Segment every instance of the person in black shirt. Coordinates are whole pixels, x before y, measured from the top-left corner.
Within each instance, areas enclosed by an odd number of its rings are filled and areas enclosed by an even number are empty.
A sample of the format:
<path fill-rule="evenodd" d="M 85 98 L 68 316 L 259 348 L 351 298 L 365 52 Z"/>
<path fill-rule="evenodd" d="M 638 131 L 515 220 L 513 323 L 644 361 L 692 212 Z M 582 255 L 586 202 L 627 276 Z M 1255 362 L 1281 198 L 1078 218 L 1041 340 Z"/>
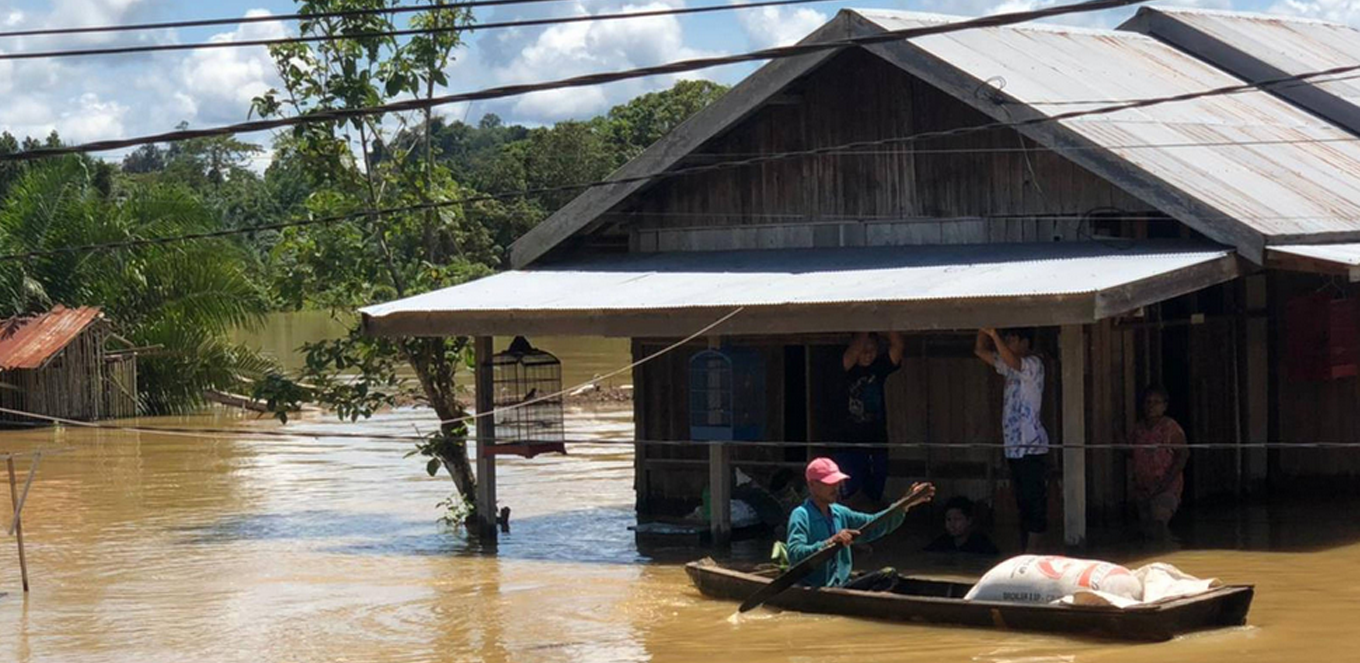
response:
<path fill-rule="evenodd" d="M 887 333 L 887 353 L 882 352 L 879 334 L 861 332 L 855 335 L 843 355 L 843 367 L 846 373 L 846 418 L 841 441 L 862 444 L 886 445 L 888 438 L 884 384 L 888 376 L 900 367 L 905 347 L 904 338 L 897 332 Z M 842 484 L 843 495 L 847 498 L 859 492 L 873 502 L 881 504 L 888 471 L 888 452 L 886 446 L 842 449 L 834 455 L 838 465 L 846 470 L 851 478 Z"/>
<path fill-rule="evenodd" d="M 974 531 L 973 524 L 973 502 L 966 497 L 956 496 L 945 504 L 945 532 L 924 549 L 927 552 L 963 553 L 992 556 L 998 555 L 999 551 L 990 539 L 981 533 Z"/>

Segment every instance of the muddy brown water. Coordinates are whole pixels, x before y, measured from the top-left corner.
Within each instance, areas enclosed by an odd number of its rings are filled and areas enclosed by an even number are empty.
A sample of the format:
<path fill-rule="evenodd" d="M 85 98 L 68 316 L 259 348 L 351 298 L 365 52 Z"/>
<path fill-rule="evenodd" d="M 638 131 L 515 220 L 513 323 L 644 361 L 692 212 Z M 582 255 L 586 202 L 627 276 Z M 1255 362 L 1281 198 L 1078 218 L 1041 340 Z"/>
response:
<path fill-rule="evenodd" d="M 574 447 L 571 455 L 501 463 L 500 497 L 514 509 L 513 527 L 492 553 L 437 525 L 435 505 L 451 491 L 447 479 L 426 477 L 401 443 L 319 437 L 273 438 L 249 434 L 202 438 L 73 429 L 0 432 L 0 449 L 19 450 L 64 447 L 72 451 L 44 458 L 24 515 L 33 592 L 22 597 L 12 537 L 0 544 L 0 645 L 0 661 L 693 661 L 712 656 L 745 661 L 1211 661 L 1350 660 L 1360 613 L 1360 544 L 1350 509 L 1256 515 L 1256 519 L 1197 522 L 1196 528 L 1225 539 L 1215 544 L 1264 550 L 1201 549 L 1156 556 L 1198 574 L 1258 585 L 1249 627 L 1190 635 L 1162 645 L 1130 645 L 1053 636 L 905 625 L 762 610 L 731 624 L 732 605 L 702 598 L 690 587 L 679 562 L 704 554 L 699 550 L 640 551 L 627 527 L 633 523 L 630 452 L 604 444 Z M 328 430 L 404 432 L 430 423 L 424 411 L 402 410 L 356 425 L 309 417 L 289 430 L 324 434 Z M 570 426 L 579 434 L 618 435 L 630 430 L 628 410 L 573 412 Z M 144 421 L 149 424 L 274 429 L 275 423 L 221 414 Z"/>
<path fill-rule="evenodd" d="M 0 451 L 66 448 L 66 453 L 44 457 L 24 515 L 32 593 L 21 593 L 13 538 L 0 538 L 0 661 L 83 663 L 121 662 L 656 661 L 983 661 L 1354 661 L 1360 615 L 1360 529 L 1351 504 L 1196 513 L 1181 529 L 1188 549 L 1151 556 L 1116 548 L 1105 555 L 1126 563 L 1159 558 L 1193 573 L 1258 586 L 1248 626 L 1190 635 L 1166 643 L 1133 645 L 1045 635 L 908 625 L 764 610 L 730 622 L 734 605 L 702 598 L 687 582 L 681 562 L 706 554 L 703 550 L 638 548 L 628 527 L 633 523 L 632 456 L 628 448 L 603 444 L 572 447 L 572 455 L 501 461 L 500 500 L 514 509 L 511 532 L 491 551 L 437 525 L 438 504 L 452 489 L 447 479 L 427 477 L 404 443 L 324 437 L 330 431 L 407 433 L 433 425 L 428 412 L 407 408 L 352 425 L 310 414 L 284 430 L 322 435 L 272 438 L 249 432 L 279 425 L 224 411 L 199 416 L 143 420 L 146 425 L 241 428 L 242 433 L 204 438 L 75 429 L 0 431 Z M 626 436 L 632 429 L 629 409 L 574 410 L 568 418 L 571 436 Z M 898 567 L 926 570 L 931 562 L 907 556 Z M 764 544 L 739 545 L 734 554 L 756 557 Z M 900 540 L 879 547 L 918 545 Z"/>

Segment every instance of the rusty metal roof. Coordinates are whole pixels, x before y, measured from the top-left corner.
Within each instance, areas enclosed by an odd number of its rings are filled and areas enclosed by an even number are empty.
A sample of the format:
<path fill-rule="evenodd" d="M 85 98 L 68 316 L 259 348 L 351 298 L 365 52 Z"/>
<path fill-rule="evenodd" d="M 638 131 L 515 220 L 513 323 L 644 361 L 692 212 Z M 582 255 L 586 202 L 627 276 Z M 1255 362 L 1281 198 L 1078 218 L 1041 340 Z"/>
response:
<path fill-rule="evenodd" d="M 1267 92 L 1251 91 L 1137 108 L 1020 128 L 1030 137 L 1218 241 L 1236 246 L 1245 256 L 1260 262 L 1264 244 L 1360 240 L 1360 145 L 1350 133 Z M 1151 37 L 1131 32 L 1026 25 L 961 31 L 875 46 L 868 49 L 1002 122 L 1104 107 L 1128 101 L 1171 96 L 1242 84 L 1239 78 Z M 883 10 L 855 10 L 858 15 L 880 30 L 897 30 L 958 19 Z M 986 81 L 1010 102 L 996 103 Z"/>
<path fill-rule="evenodd" d="M 747 309 L 723 328 L 724 333 L 781 333 L 847 331 L 862 328 L 924 329 L 1088 323 L 1236 277 L 1238 270 L 1230 248 L 1194 242 L 1151 240 L 1132 242 L 1084 242 L 654 253 L 603 256 L 536 269 L 508 271 L 465 284 L 362 309 L 368 333 L 399 335 L 543 334 L 627 336 L 687 334 L 739 306 Z"/>
<path fill-rule="evenodd" d="M 92 307 L 68 308 L 60 305 L 48 312 L 31 316 L 16 317 L 0 321 L 0 370 L 37 369 L 62 350 L 82 332 L 101 317 L 101 309 Z"/>
<path fill-rule="evenodd" d="M 1344 24 L 1312 19 L 1227 11 L 1152 7 L 1145 7 L 1120 28 L 1152 36 L 1246 80 L 1259 81 L 1360 64 L 1360 30 Z M 1353 72 L 1294 84 L 1285 84 L 1269 87 L 1271 92 L 1354 132 L 1360 133 L 1360 81 Z"/>

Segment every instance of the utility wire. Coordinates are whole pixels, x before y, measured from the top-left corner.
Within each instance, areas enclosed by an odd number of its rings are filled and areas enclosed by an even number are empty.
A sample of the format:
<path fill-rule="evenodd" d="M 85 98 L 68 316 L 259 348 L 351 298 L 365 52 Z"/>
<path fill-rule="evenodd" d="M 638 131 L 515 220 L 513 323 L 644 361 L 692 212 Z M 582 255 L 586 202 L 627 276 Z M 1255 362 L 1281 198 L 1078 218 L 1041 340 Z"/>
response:
<path fill-rule="evenodd" d="M 88 429 L 185 437 L 215 439 L 224 436 L 326 439 L 382 440 L 419 443 L 429 441 L 427 436 L 376 432 L 362 433 L 343 431 L 323 432 L 236 428 L 146 426 L 82 421 L 0 407 L 0 412 L 63 425 Z M 573 445 L 663 446 L 697 448 L 724 446 L 731 448 L 778 448 L 857 449 L 881 448 L 886 444 L 834 441 L 800 441 L 660 440 L 638 439 L 630 437 L 566 437 L 559 439 L 540 441 Z M 1164 446 L 1191 449 L 1360 449 L 1360 442 L 1343 441 L 1277 442 L 1215 442 L 1176 444 L 1086 443 L 1071 445 L 1050 442 L 1046 447 L 1051 450 L 1119 450 L 1150 449 Z M 888 446 L 905 449 L 1003 449 L 1010 446 L 1002 442 L 957 441 L 935 441 L 931 442 L 890 442 Z M 75 451 L 73 446 L 58 451 L 42 450 L 26 453 L 47 455 Z M 492 449 L 497 443 L 516 444 L 521 442 L 491 438 L 487 446 Z M 464 439 L 471 442 L 483 441 L 477 435 L 468 435 Z M 744 462 L 761 462 L 755 459 Z"/>
<path fill-rule="evenodd" d="M 403 213 L 443 208 L 477 202 L 578 190 L 744 167 L 800 157 L 828 155 L 887 145 L 903 145 L 925 140 L 952 137 L 999 129 L 1009 129 L 1089 116 L 1108 114 L 1130 109 L 1233 93 L 1332 74 L 1339 69 L 1360 69 L 1360 64 L 1301 74 L 1269 80 L 1134 101 L 1091 109 L 1076 110 L 1061 114 L 1008 122 L 997 122 L 945 130 L 923 132 L 906 136 L 854 142 L 804 150 L 754 155 L 748 158 L 673 169 L 636 176 L 591 182 L 464 197 L 374 210 L 364 210 L 333 216 L 168 237 L 140 238 L 107 243 L 64 247 L 0 255 L 0 261 L 19 260 L 73 253 L 137 247 L 334 223 L 373 214 Z M 117 148 L 161 140 L 137 139 L 127 144 L 104 148 L 109 142 L 0 155 L 0 161 L 34 159 L 49 155 Z M 175 136 L 189 134 L 186 139 L 232 132 L 207 129 L 170 134 Z M 1323 139 L 1302 139 L 1283 141 L 1293 143 L 1354 141 L 1355 136 Z M 1243 144 L 1273 144 L 1281 141 L 1243 141 Z M 1193 146 L 1193 143 L 1174 143 L 1167 146 Z M 1204 145 L 1224 145 L 1237 143 L 1213 142 Z"/>
<path fill-rule="evenodd" d="M 973 29 L 1004 26 L 1063 15 L 1078 14 L 1145 3 L 1150 0 L 1089 0 L 1079 3 L 1054 6 L 1036 10 L 1000 14 L 954 22 L 885 32 L 880 34 L 770 48 L 734 55 L 697 58 L 626 70 L 585 75 L 545 82 L 510 85 L 463 93 L 415 99 L 363 108 L 323 110 L 298 116 L 258 120 L 211 128 L 181 130 L 154 135 L 38 149 L 2 155 L 0 161 L 26 161 L 60 155 L 114 150 L 154 143 L 175 142 L 194 139 L 263 131 L 310 124 L 334 122 L 395 112 L 416 111 L 456 103 L 494 99 L 550 90 L 590 86 L 663 74 L 670 74 L 759 60 L 767 60 L 813 54 L 854 46 L 863 46 Z M 1108 112 L 1125 108 L 1121 105 Z M 1318 74 L 1336 73 L 1330 70 Z"/>
<path fill-rule="evenodd" d="M 394 15 L 419 12 L 510 5 L 559 3 L 566 0 L 474 0 L 476 1 L 409 6 L 402 6 L 325 12 L 251 16 L 225 18 L 95 26 L 82 26 L 6 31 L 0 31 L 0 38 L 101 33 L 189 28 L 260 23 L 265 22 L 315 20 L 380 15 Z"/>
<path fill-rule="evenodd" d="M 848 156 L 935 155 L 1055 152 L 1195 148 L 1206 147 L 1235 147 L 1360 142 L 1360 136 L 1344 135 L 1322 138 L 1268 139 L 1207 141 L 1199 142 L 1187 141 L 1164 143 L 1143 143 L 1108 145 L 1062 146 L 1048 147 L 1040 145 L 1019 147 L 944 148 L 911 148 L 895 150 L 848 150 L 825 153 L 819 156 Z M 757 152 L 737 153 L 700 152 L 687 154 L 684 158 L 726 158 L 759 156 L 766 153 Z M 1132 103 L 1127 100 L 1117 103 Z"/>
<path fill-rule="evenodd" d="M 87 49 L 0 53 L 0 60 L 52 59 L 57 58 L 120 55 L 173 51 L 252 47 L 271 47 L 288 44 L 401 37 L 459 32 L 471 32 L 502 29 L 667 16 L 677 16 L 770 7 L 830 2 L 834 0 L 761 0 L 748 3 L 691 7 L 616 13 L 467 24 L 356 33 L 330 34 L 248 40 L 104 47 Z"/>
<path fill-rule="evenodd" d="M 1118 103 L 1129 103 L 1138 99 L 1134 98 L 1113 99 L 1105 99 L 1064 100 L 1044 101 L 1025 101 L 1024 105 L 1037 106 L 1065 106 L 1100 105 Z M 1360 79 L 1360 73 L 1351 75 L 1339 75 L 1335 78 L 1328 78 L 1321 80 L 1298 81 L 1291 83 L 1287 83 L 1271 88 L 1274 93 L 1299 87 L 1320 86 Z M 1244 89 L 1233 94 L 1253 91 Z"/>
<path fill-rule="evenodd" d="M 358 211 L 329 216 L 236 228 L 161 237 L 139 238 L 104 243 L 68 246 L 0 255 L 0 261 L 26 260 L 68 254 L 125 249 L 159 245 L 337 223 L 373 215 L 398 214 L 441 209 L 473 203 L 582 190 L 597 187 L 640 182 L 738 168 L 796 158 L 853 153 L 861 148 L 895 144 L 908 144 L 920 141 L 1033 124 L 1090 114 L 1112 112 L 1105 108 L 1013 122 L 1000 122 L 808 149 L 775 153 L 753 153 L 745 158 L 666 170 L 631 177 L 469 196 L 400 206 Z M 1221 218 L 1273 220 L 1315 220 L 1350 217 L 1332 216 L 1224 216 Z M 1243 141 L 1248 145 L 1260 143 L 1264 144 L 1360 141 L 1360 136 L 1330 139 L 1308 139 L 1277 141 Z M 1099 220 L 1175 220 L 1144 214 L 1129 215 L 1100 215 Z M 1237 145 L 1233 142 L 1200 143 L 1168 143 L 1166 147 L 1190 147 L 1198 145 L 1224 146 Z M 1034 217 L 1013 215 L 1001 218 L 1073 218 L 1069 216 L 1039 215 Z M 1128 145 L 1113 149 L 1159 147 L 1153 144 L 1134 146 Z M 1018 150 L 1022 148 L 998 148 L 1002 151 Z M 985 217 L 957 217 L 975 220 Z M 630 213 L 610 213 L 611 217 Z M 924 220 L 952 220 L 945 218 Z"/>

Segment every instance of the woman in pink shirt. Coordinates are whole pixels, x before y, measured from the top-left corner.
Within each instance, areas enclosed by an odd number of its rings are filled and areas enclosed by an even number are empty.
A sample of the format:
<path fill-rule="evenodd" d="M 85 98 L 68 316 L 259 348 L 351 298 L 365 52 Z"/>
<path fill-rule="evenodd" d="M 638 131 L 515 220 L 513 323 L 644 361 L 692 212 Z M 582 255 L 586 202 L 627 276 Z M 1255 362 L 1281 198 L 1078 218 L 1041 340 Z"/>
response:
<path fill-rule="evenodd" d="M 1189 457 L 1185 434 L 1179 424 L 1166 414 L 1169 398 L 1166 390 L 1159 386 L 1150 386 L 1145 390 L 1143 402 L 1144 416 L 1134 427 L 1130 436 L 1130 442 L 1134 447 L 1131 453 L 1131 470 L 1134 502 L 1137 507 L 1141 530 L 1144 535 L 1157 540 L 1169 539 L 1168 524 L 1180 505 L 1184 482 L 1183 472 Z"/>

